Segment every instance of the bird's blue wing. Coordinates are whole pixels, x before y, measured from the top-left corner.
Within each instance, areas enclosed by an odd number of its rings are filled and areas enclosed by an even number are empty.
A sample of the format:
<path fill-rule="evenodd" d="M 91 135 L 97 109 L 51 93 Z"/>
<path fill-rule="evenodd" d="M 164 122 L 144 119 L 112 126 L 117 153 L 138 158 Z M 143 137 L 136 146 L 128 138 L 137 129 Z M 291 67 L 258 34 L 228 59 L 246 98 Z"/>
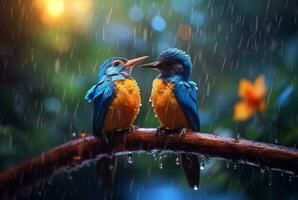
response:
<path fill-rule="evenodd" d="M 197 88 L 195 83 L 191 81 L 186 82 L 184 81 L 180 81 L 175 84 L 174 91 L 176 97 L 188 121 L 191 126 L 193 131 L 200 131 L 200 121 L 198 111 L 198 105 L 196 92 Z"/>
<path fill-rule="evenodd" d="M 115 94 L 115 90 L 113 82 L 108 80 L 107 80 L 99 82 L 97 85 L 92 86 L 88 91 L 85 97 L 85 99 L 89 102 L 94 102 L 93 121 L 93 135 L 97 135 L 101 134 L 105 117 L 107 113 L 109 107 L 113 99 Z"/>

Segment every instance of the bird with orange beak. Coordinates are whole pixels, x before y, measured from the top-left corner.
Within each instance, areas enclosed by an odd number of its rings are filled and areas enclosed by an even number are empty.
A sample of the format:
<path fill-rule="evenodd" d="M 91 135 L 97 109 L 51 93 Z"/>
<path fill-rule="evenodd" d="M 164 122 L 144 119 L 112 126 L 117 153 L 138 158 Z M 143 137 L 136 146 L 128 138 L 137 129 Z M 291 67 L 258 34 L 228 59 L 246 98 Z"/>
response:
<path fill-rule="evenodd" d="M 98 83 L 90 88 L 85 97 L 88 102 L 93 102 L 94 106 L 93 119 L 93 134 L 96 136 L 104 136 L 110 133 L 113 133 L 128 129 L 131 127 L 139 111 L 141 100 L 139 87 L 131 75 L 131 71 L 133 66 L 145 60 L 147 56 L 141 57 L 129 60 L 121 57 L 113 57 L 106 60 L 101 64 L 98 79 Z M 103 185 L 111 185 L 116 166 L 116 162 L 114 157 L 104 157 L 97 162 L 97 167 L 102 178 Z"/>

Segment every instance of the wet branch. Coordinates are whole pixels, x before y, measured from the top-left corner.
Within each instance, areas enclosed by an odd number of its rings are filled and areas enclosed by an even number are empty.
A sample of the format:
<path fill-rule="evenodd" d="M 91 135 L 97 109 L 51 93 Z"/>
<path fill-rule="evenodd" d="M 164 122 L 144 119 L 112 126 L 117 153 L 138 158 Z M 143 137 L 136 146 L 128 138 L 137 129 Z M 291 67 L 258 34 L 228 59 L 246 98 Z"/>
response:
<path fill-rule="evenodd" d="M 17 189 L 36 183 L 41 180 L 75 166 L 82 165 L 95 159 L 101 156 L 113 153 L 117 155 L 143 151 L 148 152 L 152 150 L 164 150 L 176 152 L 181 151 L 197 153 L 206 156 L 219 158 L 266 168 L 273 170 L 283 171 L 291 173 L 298 173 L 298 150 L 293 148 L 288 148 L 276 145 L 257 142 L 241 139 L 229 138 L 203 133 L 196 133 L 187 131 L 184 137 L 180 137 L 177 133 L 158 135 L 156 133 L 156 129 L 149 129 L 139 128 L 128 134 L 122 133 L 110 135 L 108 139 L 109 143 L 93 136 L 88 135 L 84 137 L 70 141 L 21 164 L 4 172 L 0 173 L 0 191 L 5 193 L 12 192 Z"/>

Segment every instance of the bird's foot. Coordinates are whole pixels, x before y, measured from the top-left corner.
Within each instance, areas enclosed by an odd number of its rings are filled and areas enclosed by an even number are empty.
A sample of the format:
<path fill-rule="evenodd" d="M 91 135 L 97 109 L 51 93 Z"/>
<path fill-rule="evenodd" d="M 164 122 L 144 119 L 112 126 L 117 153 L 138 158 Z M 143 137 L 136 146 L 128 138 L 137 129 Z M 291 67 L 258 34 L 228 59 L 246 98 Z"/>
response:
<path fill-rule="evenodd" d="M 106 144 L 108 144 L 109 140 L 107 135 L 105 134 L 101 134 L 100 137 L 102 141 Z"/>
<path fill-rule="evenodd" d="M 165 134 L 166 130 L 166 128 L 164 127 L 158 127 L 156 130 L 156 136 Z"/>
<path fill-rule="evenodd" d="M 185 136 L 187 129 L 185 128 L 181 128 L 183 129 L 180 129 L 179 137 L 182 138 Z"/>
<path fill-rule="evenodd" d="M 127 132 L 129 133 L 133 133 L 135 130 L 136 129 L 140 127 L 133 125 L 132 125 L 128 128 Z"/>

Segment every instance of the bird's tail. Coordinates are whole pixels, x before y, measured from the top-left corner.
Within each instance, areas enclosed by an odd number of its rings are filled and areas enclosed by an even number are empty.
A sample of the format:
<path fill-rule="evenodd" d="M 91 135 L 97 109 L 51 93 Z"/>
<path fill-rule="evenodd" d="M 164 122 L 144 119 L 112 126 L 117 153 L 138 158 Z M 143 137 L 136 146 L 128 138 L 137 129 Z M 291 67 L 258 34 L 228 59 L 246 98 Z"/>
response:
<path fill-rule="evenodd" d="M 200 180 L 200 161 L 197 155 L 193 154 L 189 154 L 183 153 L 181 155 L 181 159 L 182 167 L 188 183 L 188 185 L 196 190 L 198 189 Z"/>
<path fill-rule="evenodd" d="M 100 176 L 102 181 L 102 185 L 103 187 L 107 187 L 112 185 L 117 163 L 115 155 L 111 157 L 103 157 L 97 161 L 96 165 L 96 169 L 98 176 Z"/>

